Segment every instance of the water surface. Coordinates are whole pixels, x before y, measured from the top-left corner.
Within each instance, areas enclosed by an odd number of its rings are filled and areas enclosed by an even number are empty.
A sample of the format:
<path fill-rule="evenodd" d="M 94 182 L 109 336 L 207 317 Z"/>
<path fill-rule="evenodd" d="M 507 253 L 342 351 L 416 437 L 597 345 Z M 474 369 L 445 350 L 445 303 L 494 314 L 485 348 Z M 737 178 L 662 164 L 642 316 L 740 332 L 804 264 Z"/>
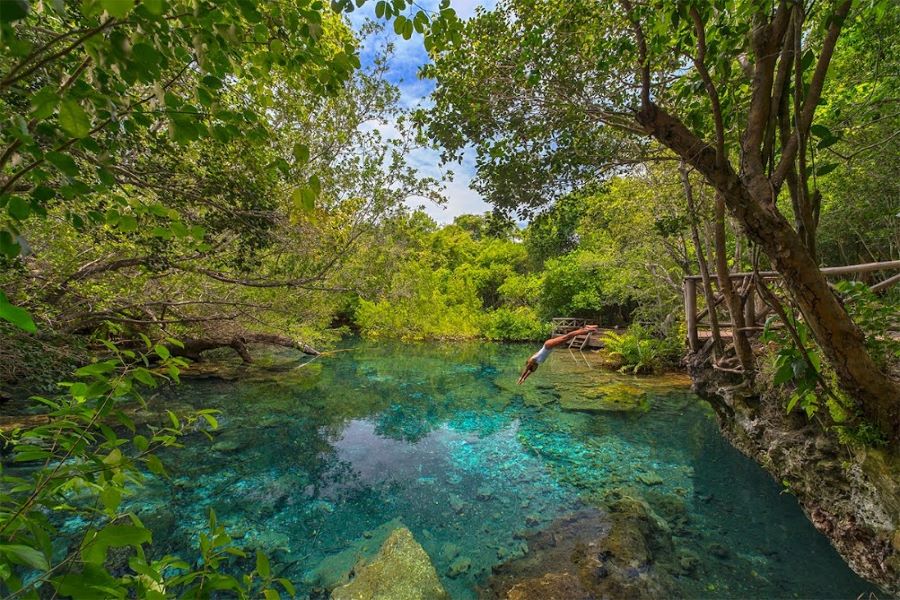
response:
<path fill-rule="evenodd" d="M 271 364 L 232 370 L 238 380 L 189 380 L 159 401 L 167 406 L 218 408 L 221 429 L 211 443 L 199 434 L 164 458 L 175 485 L 154 481 L 130 505 L 154 531 L 154 542 L 165 551 L 190 556 L 211 507 L 247 549 L 263 548 L 305 595 L 313 594 L 341 565 L 341 552 L 377 538 L 378 528 L 397 519 L 408 527 L 429 554 L 453 598 L 474 598 L 495 564 L 526 551 L 521 536 L 621 489 L 644 498 L 671 525 L 676 549 L 699 557 L 699 567 L 675 580 L 684 597 L 737 598 L 853 598 L 874 588 L 855 576 L 805 518 L 794 499 L 756 465 L 722 440 L 710 409 L 689 391 L 684 377 L 634 378 L 602 371 L 581 355 L 560 350 L 519 389 L 515 385 L 519 368 L 532 347 L 495 344 L 359 344 L 352 350 L 323 357 L 307 365 L 286 354 L 269 356 Z M 570 408 L 612 384 L 647 392 L 638 411 L 589 412 Z M 448 571 L 456 554 L 471 559 L 470 571 L 451 577 Z"/>

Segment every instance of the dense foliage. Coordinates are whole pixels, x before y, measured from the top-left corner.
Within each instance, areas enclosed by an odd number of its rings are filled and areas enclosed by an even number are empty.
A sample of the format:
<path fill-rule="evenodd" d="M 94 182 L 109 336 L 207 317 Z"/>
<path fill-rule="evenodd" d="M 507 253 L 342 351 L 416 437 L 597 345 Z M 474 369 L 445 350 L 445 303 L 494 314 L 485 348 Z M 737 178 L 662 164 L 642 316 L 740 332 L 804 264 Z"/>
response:
<path fill-rule="evenodd" d="M 494 9 L 481 11 L 464 24 L 459 39 L 436 48 L 423 72 L 437 81 L 433 109 L 418 114 L 419 123 L 444 146 L 447 160 L 474 146 L 478 165 L 476 185 L 501 211 L 525 216 L 622 173 L 638 178 L 651 165 L 680 160 L 681 213 L 657 222 L 661 233 L 685 237 L 684 270 L 700 271 L 707 307 L 721 302 L 724 314 L 712 314 L 710 345 L 692 341 L 694 352 L 710 354 L 713 367 L 753 383 L 758 370 L 752 344 L 759 331 L 751 298 L 761 297 L 786 329 L 798 321 L 808 328 L 808 337 L 790 336 L 797 348 L 815 344 L 823 359 L 821 372 L 815 365 L 815 394 L 835 394 L 834 386 L 851 399 L 852 407 L 892 439 L 900 439 L 900 388 L 889 361 L 880 360 L 851 312 L 820 271 L 822 261 L 847 264 L 897 258 L 897 214 L 892 187 L 896 178 L 897 85 L 897 13 L 888 2 L 679 2 L 675 3 L 595 2 L 546 3 L 540 0 L 501 0 Z M 577 307 L 590 302 L 607 281 L 575 289 L 571 277 L 592 260 L 579 255 L 551 265 L 564 273 L 557 280 Z M 774 269 L 780 277 L 782 292 L 769 290 L 759 276 L 733 281 L 732 273 Z M 555 243 L 566 243 L 567 219 L 560 220 Z M 671 172 L 659 180 L 677 186 L 679 177 Z M 641 262 L 645 269 L 654 269 L 651 252 Z M 793 385 L 804 386 L 800 370 Z"/>

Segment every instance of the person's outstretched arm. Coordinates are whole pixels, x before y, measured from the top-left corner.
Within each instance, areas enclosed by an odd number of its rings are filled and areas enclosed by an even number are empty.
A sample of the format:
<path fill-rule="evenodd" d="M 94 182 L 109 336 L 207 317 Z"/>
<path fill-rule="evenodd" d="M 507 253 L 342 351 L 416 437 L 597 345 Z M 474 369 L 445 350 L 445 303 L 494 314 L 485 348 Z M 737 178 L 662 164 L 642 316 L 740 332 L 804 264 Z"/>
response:
<path fill-rule="evenodd" d="M 549 339 L 543 343 L 545 348 L 552 349 L 566 343 L 576 336 L 590 333 L 597 330 L 597 325 L 591 325 L 568 333 L 564 335 Z"/>

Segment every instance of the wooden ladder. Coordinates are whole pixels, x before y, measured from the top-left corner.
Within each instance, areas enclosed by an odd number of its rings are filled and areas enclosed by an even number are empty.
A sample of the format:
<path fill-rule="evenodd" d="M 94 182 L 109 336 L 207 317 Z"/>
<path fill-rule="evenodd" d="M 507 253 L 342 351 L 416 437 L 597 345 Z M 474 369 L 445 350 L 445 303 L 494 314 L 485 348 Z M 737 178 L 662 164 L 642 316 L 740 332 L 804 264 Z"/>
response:
<path fill-rule="evenodd" d="M 583 350 L 590 340 L 593 333 L 589 333 L 576 336 L 570 340 L 568 347 L 570 348 L 574 348 L 579 350 Z"/>

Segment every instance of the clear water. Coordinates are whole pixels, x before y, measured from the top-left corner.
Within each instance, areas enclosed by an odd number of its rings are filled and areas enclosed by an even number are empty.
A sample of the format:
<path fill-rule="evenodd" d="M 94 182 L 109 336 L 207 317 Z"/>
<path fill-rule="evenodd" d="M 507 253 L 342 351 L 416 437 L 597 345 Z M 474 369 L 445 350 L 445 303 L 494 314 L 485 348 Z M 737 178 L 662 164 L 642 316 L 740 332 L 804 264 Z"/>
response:
<path fill-rule="evenodd" d="M 521 389 L 514 386 L 519 367 L 532 347 L 495 344 L 416 345 L 359 344 L 355 349 L 327 356 L 301 367 L 287 355 L 274 355 L 268 365 L 232 369 L 238 380 L 189 380 L 159 404 L 219 408 L 221 431 L 212 443 L 199 434 L 164 458 L 176 485 L 155 481 L 130 504 L 153 530 L 157 548 L 190 557 L 211 506 L 246 548 L 263 548 L 304 594 L 311 594 L 344 550 L 359 546 L 374 529 L 397 518 L 410 529 L 430 556 L 453 598 L 474 598 L 502 553 L 524 551 L 515 533 L 540 528 L 619 487 L 640 494 L 673 526 L 676 548 L 693 551 L 701 561 L 696 573 L 676 579 L 684 597 L 745 598 L 853 598 L 874 589 L 855 575 L 806 520 L 793 497 L 721 438 L 710 409 L 689 391 L 683 378 L 631 378 L 599 370 L 579 355 L 559 350 Z M 648 391 L 649 407 L 644 411 L 592 413 L 562 409 L 561 405 L 608 383 L 624 383 Z M 447 544 L 454 544 L 475 566 L 462 576 L 448 577 Z M 711 545 L 727 548 L 727 557 L 708 552 Z"/>

